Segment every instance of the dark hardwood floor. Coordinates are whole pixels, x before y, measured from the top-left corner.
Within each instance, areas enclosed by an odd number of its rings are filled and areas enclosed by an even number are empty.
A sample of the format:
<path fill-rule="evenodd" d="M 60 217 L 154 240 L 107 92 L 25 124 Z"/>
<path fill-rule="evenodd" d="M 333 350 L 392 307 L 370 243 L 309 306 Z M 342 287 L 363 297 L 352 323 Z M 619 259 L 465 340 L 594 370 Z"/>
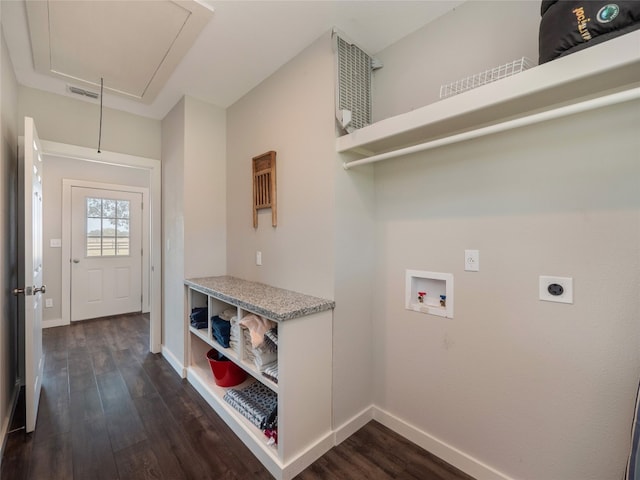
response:
<path fill-rule="evenodd" d="M 46 357 L 45 372 L 36 431 L 27 435 L 20 427 L 9 435 L 2 463 L 1 478 L 7 480 L 98 480 L 179 479 L 256 480 L 273 478 L 268 472 L 188 383 L 180 378 L 162 356 L 148 352 L 149 319 L 141 315 L 130 315 L 90 321 L 44 330 L 43 345 Z M 371 422 L 357 433 L 330 451 L 298 476 L 296 480 L 336 479 L 471 480 L 467 476 L 376 422 Z M 23 425 L 19 411 L 12 426 Z"/>

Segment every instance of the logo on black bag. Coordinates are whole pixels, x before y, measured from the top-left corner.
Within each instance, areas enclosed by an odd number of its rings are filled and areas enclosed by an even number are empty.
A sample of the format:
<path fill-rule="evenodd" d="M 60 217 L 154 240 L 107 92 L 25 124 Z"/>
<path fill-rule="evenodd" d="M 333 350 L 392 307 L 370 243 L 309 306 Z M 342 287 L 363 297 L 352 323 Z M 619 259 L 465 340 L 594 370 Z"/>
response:
<path fill-rule="evenodd" d="M 607 4 L 600 9 L 597 14 L 597 21 L 601 23 L 608 23 L 615 19 L 618 15 L 620 10 L 618 4 Z"/>
<path fill-rule="evenodd" d="M 572 11 L 576 16 L 578 32 L 585 41 L 591 40 L 592 36 L 588 29 L 588 23 L 592 20 L 586 17 L 584 7 L 579 7 Z"/>

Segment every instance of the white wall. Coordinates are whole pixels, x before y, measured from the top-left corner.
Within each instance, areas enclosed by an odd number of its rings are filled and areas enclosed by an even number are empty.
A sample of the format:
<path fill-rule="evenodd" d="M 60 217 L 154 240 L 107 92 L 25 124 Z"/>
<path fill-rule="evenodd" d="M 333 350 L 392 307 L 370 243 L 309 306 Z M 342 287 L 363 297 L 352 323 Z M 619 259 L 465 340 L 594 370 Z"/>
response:
<path fill-rule="evenodd" d="M 537 64 L 538 56 L 538 28 L 540 17 L 540 0 L 530 0 L 480 1 L 474 0 L 465 3 L 402 40 L 375 55 L 385 66 L 375 72 L 373 87 L 373 117 L 375 121 L 412 110 L 439 100 L 440 86 L 456 81 L 525 56 Z"/>
<path fill-rule="evenodd" d="M 640 367 L 640 338 L 638 286 L 640 282 L 640 173 L 638 129 L 640 122 L 639 102 L 466 143 L 376 166 L 377 256 L 376 291 L 385 293 L 375 298 L 376 405 L 513 478 L 580 480 L 618 479 L 622 476 L 629 445 L 629 434 Z M 455 280 L 455 318 L 451 320 L 403 310 L 405 268 L 453 273 Z M 573 306 L 538 301 L 538 275 L 570 276 L 574 278 L 575 298 Z M 463 272 L 463 249 L 480 249 L 479 273 Z"/>
<path fill-rule="evenodd" d="M 229 108 L 227 112 L 228 224 L 228 273 L 239 277 L 323 297 L 333 298 L 334 184 L 334 170 L 335 162 L 333 114 L 333 57 L 328 33 Z M 257 230 L 252 227 L 252 158 L 271 150 L 276 151 L 278 220 L 277 228 L 272 227 L 270 210 L 259 211 Z M 262 251 L 262 266 L 255 266 L 255 251 Z"/>
<path fill-rule="evenodd" d="M 226 203 L 226 115 L 225 110 L 189 97 L 185 97 L 185 148 L 184 199 L 185 269 L 184 274 L 187 278 L 226 274 L 226 220 L 227 216 Z"/>
<path fill-rule="evenodd" d="M 165 117 L 162 121 L 162 194 L 163 280 L 162 311 L 163 311 L 162 345 L 183 361 L 184 355 L 185 327 L 183 316 L 184 244 L 184 165 L 185 161 L 184 132 L 185 124 L 184 97 Z"/>
<path fill-rule="evenodd" d="M 50 239 L 62 239 L 62 179 L 69 179 L 90 181 L 113 184 L 144 187 L 150 188 L 149 173 L 144 170 L 96 163 L 73 159 L 45 156 L 43 164 L 43 243 L 44 283 L 48 287 L 44 298 L 53 300 L 53 307 L 43 309 L 43 321 L 61 320 L 62 316 L 61 308 L 62 294 L 62 256 L 63 248 L 50 247 Z"/>
<path fill-rule="evenodd" d="M 26 116 L 34 118 L 40 139 L 97 149 L 99 132 L 99 102 L 80 100 L 27 87 L 19 86 L 19 118 Z M 136 115 L 104 107 L 101 150 L 128 154 L 136 156 L 158 159 L 161 155 L 161 121 Z M 23 134 L 24 125 L 19 132 Z"/>
<path fill-rule="evenodd" d="M 375 289 L 374 267 L 376 255 L 374 185 L 374 170 L 371 165 L 356 171 L 345 171 L 339 161 L 335 167 L 335 194 L 336 198 L 335 213 L 335 296 L 333 352 L 333 379 L 334 383 L 333 400 L 334 426 L 338 431 L 338 442 L 342 439 L 344 433 L 339 430 L 344 426 L 349 433 L 348 422 L 373 404 L 373 385 L 377 380 L 373 359 L 378 354 L 373 348 L 373 331 L 372 327 L 373 299 L 379 294 Z M 360 420 L 369 418 L 364 414 Z"/>
<path fill-rule="evenodd" d="M 228 272 L 232 275 L 318 296 L 336 299 L 336 308 L 333 315 L 333 408 L 334 426 L 338 428 L 369 407 L 372 401 L 371 312 L 373 249 L 373 175 L 360 172 L 350 176 L 335 155 L 334 100 L 334 58 L 331 39 L 327 32 L 294 59 L 228 109 L 227 120 L 228 184 Z M 278 227 L 271 227 L 271 211 L 260 212 L 257 230 L 252 225 L 252 158 L 269 150 L 277 151 Z M 255 266 L 255 251 L 262 251 L 263 266 Z"/>
<path fill-rule="evenodd" d="M 7 430 L 18 373 L 18 367 L 16 346 L 18 335 L 16 300 L 11 291 L 17 287 L 16 200 L 18 120 L 18 86 L 6 45 L 3 32 L 0 27 L 0 232 L 0 324 L 0 444 L 2 448 L 0 455 L 1 460 L 4 447 L 4 441 Z M 0 18 L 2 7 L 0 3 Z"/>
<path fill-rule="evenodd" d="M 226 122 L 224 110 L 185 96 L 162 121 L 163 208 L 163 345 L 169 356 L 180 362 L 185 362 L 184 278 L 221 275 L 226 274 L 226 215 L 225 152 Z"/>
<path fill-rule="evenodd" d="M 375 168 L 376 261 L 374 315 L 375 404 L 420 432 L 428 444 L 442 446 L 444 459 L 460 462 L 465 455 L 511 478 L 563 480 L 621 479 L 629 449 L 631 421 L 640 368 L 640 338 L 638 286 L 640 282 L 640 141 L 637 134 L 640 123 L 639 101 L 377 164 Z M 386 117 L 427 103 L 449 71 L 453 80 L 462 73 L 455 61 L 439 62 L 427 51 L 420 66 L 414 53 L 429 44 L 447 50 L 456 46 L 458 63 L 471 66 L 469 74 L 520 54 L 537 46 L 537 10 L 528 2 L 471 2 L 377 55 L 386 66 L 376 75 L 378 116 Z M 407 311 L 403 309 L 405 268 L 453 273 L 455 280 L 455 318 L 447 319 Z M 574 278 L 575 298 L 573 306 L 538 301 L 538 275 L 570 276 Z M 480 250 L 480 272 L 464 272 L 464 249 Z M 466 471 L 487 479 L 489 470 Z M 517 21 L 506 21 L 502 14 L 509 10 Z M 458 48 L 465 39 L 468 51 Z M 483 48 L 487 36 L 494 40 Z"/>

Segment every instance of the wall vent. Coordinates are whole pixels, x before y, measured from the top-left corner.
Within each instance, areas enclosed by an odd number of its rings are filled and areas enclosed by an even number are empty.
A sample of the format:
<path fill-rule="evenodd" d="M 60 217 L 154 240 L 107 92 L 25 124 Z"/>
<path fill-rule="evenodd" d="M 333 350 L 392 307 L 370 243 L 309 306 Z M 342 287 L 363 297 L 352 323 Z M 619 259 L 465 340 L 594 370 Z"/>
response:
<path fill-rule="evenodd" d="M 99 93 L 87 90 L 77 87 L 68 84 L 68 88 L 69 92 L 74 94 L 88 97 L 94 99 L 98 99 L 99 97 Z"/>
<path fill-rule="evenodd" d="M 371 124 L 372 111 L 371 98 L 372 72 L 374 68 L 378 68 L 382 66 L 356 45 L 345 40 L 336 34 L 337 68 L 336 109 L 336 116 L 342 128 L 348 133 Z"/>

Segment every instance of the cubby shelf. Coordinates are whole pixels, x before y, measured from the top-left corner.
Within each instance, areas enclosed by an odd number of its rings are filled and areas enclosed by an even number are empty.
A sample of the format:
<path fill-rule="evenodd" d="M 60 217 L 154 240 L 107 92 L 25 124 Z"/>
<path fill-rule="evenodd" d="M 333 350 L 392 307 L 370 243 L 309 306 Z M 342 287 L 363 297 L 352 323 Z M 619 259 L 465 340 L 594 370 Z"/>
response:
<path fill-rule="evenodd" d="M 487 127 L 552 111 L 614 93 L 637 89 L 640 77 L 640 31 L 635 31 L 532 68 L 516 75 L 496 81 L 403 114 L 387 118 L 338 138 L 336 142 L 336 150 L 340 153 L 352 153 L 363 158 L 395 151 L 427 142 L 444 141 L 448 138 L 467 138 L 461 134 Z M 349 159 L 346 166 L 357 161 Z"/>
<path fill-rule="evenodd" d="M 332 355 L 332 317 L 333 301 L 310 296 L 232 277 L 224 276 L 185 280 L 185 329 L 188 333 L 186 370 L 188 380 L 277 480 L 289 480 L 296 475 L 333 446 L 331 417 Z M 247 380 L 234 388 L 240 389 L 259 381 L 278 395 L 278 445 L 270 445 L 264 433 L 223 400 L 227 389 L 219 386 L 215 383 L 206 355 L 211 347 L 249 373 Z M 222 347 L 211 334 L 211 317 L 231 308 L 239 319 L 252 312 L 276 322 L 278 327 L 278 384 L 266 378 L 252 362 L 245 359 L 244 343 L 240 342 L 236 349 Z M 189 315 L 193 307 L 207 307 L 207 328 L 197 329 L 189 325 Z M 313 348 L 309 348 L 309 339 L 313 339 Z"/>
<path fill-rule="evenodd" d="M 196 329 L 192 327 L 189 327 L 190 332 L 211 347 L 235 363 L 243 369 L 249 374 L 275 392 L 278 390 L 278 384 L 265 377 L 254 365 L 254 364 L 245 360 L 235 351 L 233 349 L 224 347 L 212 339 L 207 336 L 207 329 Z"/>
<path fill-rule="evenodd" d="M 276 465 L 281 466 L 279 461 L 277 447 L 276 445 L 267 445 L 268 438 L 254 425 L 241 415 L 226 402 L 222 399 L 228 389 L 215 384 L 209 365 L 205 359 L 192 362 L 189 369 L 187 378 L 196 388 L 201 395 L 214 410 L 226 420 L 233 419 L 234 426 L 233 430 L 240 429 L 243 435 L 251 438 L 254 448 L 259 448 L 261 452 L 265 452 Z M 242 383 L 232 388 L 241 389 L 247 387 L 257 381 L 254 377 L 250 376 Z"/>

